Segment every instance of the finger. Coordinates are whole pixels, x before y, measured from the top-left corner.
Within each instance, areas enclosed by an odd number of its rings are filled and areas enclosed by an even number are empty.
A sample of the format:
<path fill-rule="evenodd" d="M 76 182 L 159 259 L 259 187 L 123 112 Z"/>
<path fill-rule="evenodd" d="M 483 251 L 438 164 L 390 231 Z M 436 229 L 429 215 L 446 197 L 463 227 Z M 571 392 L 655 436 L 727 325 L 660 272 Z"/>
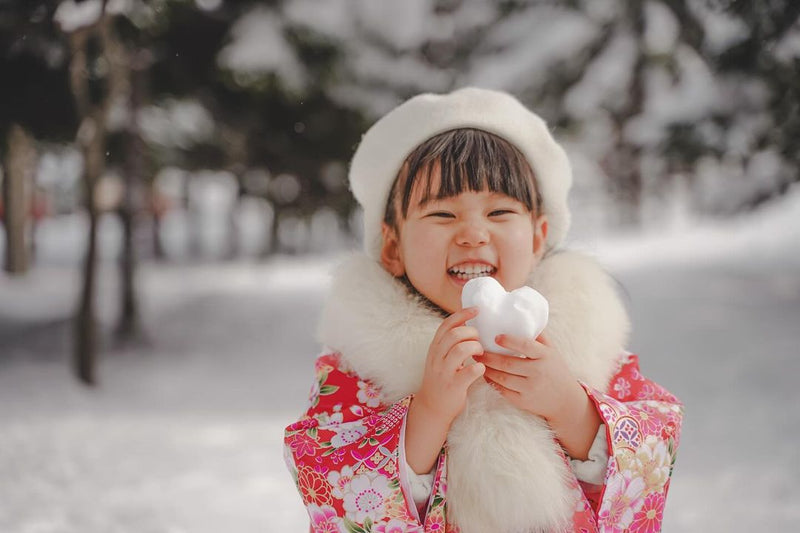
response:
<path fill-rule="evenodd" d="M 445 318 L 438 328 L 433 340 L 433 343 L 439 342 L 446 333 L 456 327 L 463 325 L 468 320 L 478 315 L 478 307 L 469 307 L 458 311 Z"/>
<path fill-rule="evenodd" d="M 477 328 L 470 326 L 462 325 L 452 329 L 441 338 L 438 344 L 441 353 L 446 357 L 448 352 L 457 345 L 462 342 L 472 340 L 479 341 L 479 334 Z"/>
<path fill-rule="evenodd" d="M 476 357 L 483 353 L 483 347 L 478 341 L 472 340 L 467 340 L 459 343 L 450 350 L 445 357 L 445 363 L 448 369 L 455 371 L 461 368 L 470 357 Z"/>
<path fill-rule="evenodd" d="M 519 393 L 524 390 L 527 381 L 524 377 L 512 374 L 510 374 L 487 367 L 484 373 L 484 378 L 506 389 Z"/>
<path fill-rule="evenodd" d="M 518 401 L 521 395 L 519 392 L 510 389 L 505 387 L 501 384 L 494 381 L 490 378 L 484 373 L 483 378 L 490 386 L 504 397 L 513 403 L 513 402 Z"/>
<path fill-rule="evenodd" d="M 495 337 L 495 342 L 500 346 L 513 352 L 521 354 L 529 358 L 534 359 L 540 358 L 544 355 L 542 351 L 542 345 L 534 339 L 527 338 L 508 334 L 502 334 Z"/>
<path fill-rule="evenodd" d="M 490 352 L 484 352 L 479 358 L 481 362 L 485 364 L 489 368 L 511 374 L 523 376 L 528 375 L 527 366 L 531 363 L 530 359 Z"/>
<path fill-rule="evenodd" d="M 484 375 L 486 368 L 482 363 L 476 363 L 472 364 L 469 364 L 458 370 L 456 374 L 456 379 L 462 387 L 467 387 L 477 380 L 479 378 Z"/>

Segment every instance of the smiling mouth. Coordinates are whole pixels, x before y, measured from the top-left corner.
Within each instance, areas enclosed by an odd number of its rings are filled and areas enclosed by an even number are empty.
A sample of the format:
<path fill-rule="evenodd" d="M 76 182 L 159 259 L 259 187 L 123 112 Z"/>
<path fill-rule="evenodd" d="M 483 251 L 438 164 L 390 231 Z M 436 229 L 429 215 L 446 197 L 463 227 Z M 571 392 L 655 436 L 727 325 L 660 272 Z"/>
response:
<path fill-rule="evenodd" d="M 480 277 L 492 276 L 498 270 L 493 266 L 486 264 L 463 264 L 461 265 L 457 265 L 448 269 L 448 274 L 459 280 L 466 281 Z"/>

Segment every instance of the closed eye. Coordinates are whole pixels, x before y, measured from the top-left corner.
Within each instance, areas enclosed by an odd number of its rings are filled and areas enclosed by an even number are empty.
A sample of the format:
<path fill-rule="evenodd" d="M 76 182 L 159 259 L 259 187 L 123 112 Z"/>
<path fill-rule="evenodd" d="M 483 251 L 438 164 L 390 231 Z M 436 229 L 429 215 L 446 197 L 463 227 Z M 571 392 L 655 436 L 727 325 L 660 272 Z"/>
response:
<path fill-rule="evenodd" d="M 489 216 L 499 216 L 509 214 L 513 214 L 516 212 L 515 211 L 508 209 L 499 209 L 493 211 L 489 213 Z"/>
<path fill-rule="evenodd" d="M 447 218 L 455 218 L 455 215 L 451 213 L 442 211 L 438 211 L 436 212 L 432 212 L 427 214 L 426 217 Z"/>

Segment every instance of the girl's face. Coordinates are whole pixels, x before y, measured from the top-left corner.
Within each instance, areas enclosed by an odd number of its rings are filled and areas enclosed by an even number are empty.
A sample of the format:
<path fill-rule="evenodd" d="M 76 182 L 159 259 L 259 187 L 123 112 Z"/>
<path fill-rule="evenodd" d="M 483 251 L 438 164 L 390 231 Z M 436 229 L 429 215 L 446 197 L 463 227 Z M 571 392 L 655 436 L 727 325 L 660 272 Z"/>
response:
<path fill-rule="evenodd" d="M 384 224 L 383 231 L 382 265 L 396 278 L 405 274 L 413 286 L 430 301 L 449 313 L 461 310 L 461 288 L 471 278 L 488 275 L 495 278 L 509 291 L 523 286 L 543 253 L 547 228 L 546 216 L 536 217 L 522 202 L 501 193 L 487 191 L 464 192 L 452 197 L 420 204 L 421 191 L 413 191 L 407 217 L 399 217 L 397 231 Z"/>

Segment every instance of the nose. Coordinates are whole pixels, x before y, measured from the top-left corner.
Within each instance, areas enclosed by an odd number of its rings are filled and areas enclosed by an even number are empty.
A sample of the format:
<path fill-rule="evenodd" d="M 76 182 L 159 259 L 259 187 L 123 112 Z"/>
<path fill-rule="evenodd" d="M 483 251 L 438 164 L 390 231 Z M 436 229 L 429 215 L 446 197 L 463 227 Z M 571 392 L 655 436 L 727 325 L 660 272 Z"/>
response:
<path fill-rule="evenodd" d="M 484 245 L 489 242 L 489 231 L 484 225 L 476 221 L 464 221 L 459 228 L 456 237 L 456 243 L 461 246 L 465 246 L 472 247 Z"/>

